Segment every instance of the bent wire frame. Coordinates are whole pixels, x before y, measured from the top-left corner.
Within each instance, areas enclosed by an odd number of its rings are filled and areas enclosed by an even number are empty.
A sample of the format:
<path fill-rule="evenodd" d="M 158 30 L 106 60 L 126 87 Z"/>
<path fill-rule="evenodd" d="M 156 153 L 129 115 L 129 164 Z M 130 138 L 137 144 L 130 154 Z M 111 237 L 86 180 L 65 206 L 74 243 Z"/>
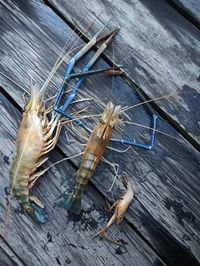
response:
<path fill-rule="evenodd" d="M 71 58 L 64 77 L 63 81 L 59 90 L 55 98 L 53 109 L 60 114 L 68 118 L 83 128 L 91 134 L 91 131 L 86 125 L 76 118 L 69 114 L 66 110 L 67 108 L 74 99 L 79 88 L 85 77 L 88 76 L 105 72 L 110 70 L 114 68 L 111 68 L 94 70 L 90 70 L 91 68 L 99 57 L 107 47 L 114 35 L 117 33 L 118 29 L 113 30 L 108 34 L 98 40 L 97 38 L 107 24 L 106 24 L 76 55 Z M 152 132 L 150 142 L 147 144 L 143 143 L 139 143 L 134 140 L 115 139 L 111 139 L 112 142 L 129 145 L 149 150 L 153 148 L 155 141 L 155 136 L 157 121 L 157 115 L 153 113 L 153 112 L 149 105 L 148 106 L 152 114 Z M 106 39 L 98 49 L 94 55 L 90 60 L 83 68 L 81 73 L 71 73 L 77 61 L 91 49 L 98 41 L 104 39 Z M 62 106 L 60 103 L 65 87 L 69 80 L 76 79 L 74 78 L 78 78 L 76 85 L 71 92 Z"/>

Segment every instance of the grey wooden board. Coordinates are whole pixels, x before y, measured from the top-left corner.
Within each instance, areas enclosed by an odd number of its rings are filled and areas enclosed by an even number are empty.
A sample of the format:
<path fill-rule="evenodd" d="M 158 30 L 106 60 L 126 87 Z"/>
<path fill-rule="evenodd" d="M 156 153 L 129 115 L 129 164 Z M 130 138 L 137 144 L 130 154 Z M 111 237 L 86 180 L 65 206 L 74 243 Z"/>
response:
<path fill-rule="evenodd" d="M 165 1 L 149 0 L 138 0 L 126 1 L 122 0 L 106 1 L 94 1 L 89 6 L 87 1 L 78 0 L 71 2 L 60 0 L 49 0 L 45 2 L 50 3 L 74 25 L 78 27 L 83 32 L 90 24 L 95 17 L 99 14 L 99 19 L 92 25 L 89 31 L 86 35 L 90 38 L 96 32 L 110 19 L 109 28 L 119 27 L 120 31 L 116 38 L 116 43 L 114 47 L 114 53 L 115 63 L 124 65 L 127 76 L 143 89 L 148 96 L 153 98 L 166 95 L 174 90 L 177 92 L 168 100 L 162 100 L 157 103 L 172 119 L 180 124 L 183 129 L 199 143 L 200 137 L 200 132 L 199 123 L 200 119 L 199 112 L 200 97 L 199 96 L 200 88 L 199 84 L 200 76 L 199 70 L 200 62 L 200 35 L 199 31 L 172 7 L 168 5 Z M 107 54 L 111 61 L 113 61 L 113 47 Z"/>
<path fill-rule="evenodd" d="M 16 255 L 17 254 L 14 254 L 12 250 L 5 245 L 5 244 L 4 242 L 4 248 L 0 247 L 0 265 L 9 266 L 24 266 L 24 265 L 21 261 Z"/>
<path fill-rule="evenodd" d="M 180 8 L 181 11 L 184 11 L 184 15 L 187 17 L 188 16 L 195 21 L 193 21 L 193 23 L 199 27 L 200 27 L 200 2 L 195 0 L 169 0 L 169 3 L 175 3 L 178 8 Z"/>
<path fill-rule="evenodd" d="M 55 207 L 55 203 L 59 197 L 69 186 L 75 170 L 67 161 L 51 168 L 48 173 L 44 175 L 33 190 L 33 194 L 37 196 L 43 201 L 48 210 L 50 218 L 48 223 L 41 226 L 36 224 L 21 212 L 17 202 L 13 200 L 12 218 L 7 237 L 5 243 L 2 238 L 0 243 L 1 265 L 26 265 L 30 266 L 57 265 L 94 265 L 94 260 L 96 265 L 131 265 L 133 260 L 135 265 L 165 265 L 162 261 L 137 233 L 124 221 L 119 227 L 113 227 L 110 231 L 114 238 L 119 239 L 125 243 L 125 247 L 119 247 L 111 244 L 105 241 L 100 241 L 99 238 L 92 239 L 91 237 L 95 234 L 99 226 L 103 226 L 111 215 L 105 211 L 105 200 L 95 188 L 89 185 L 88 189 L 83 198 L 83 211 L 79 217 L 66 215 L 66 211 Z M 1 196 L 0 209 L 0 221 L 1 235 L 3 232 L 3 224 L 5 220 L 6 199 L 4 189 L 8 185 L 10 164 L 15 151 L 15 139 L 21 115 L 17 109 L 0 93 L 0 111 L 1 127 L 0 132 L 1 136 L 0 153 L 0 192 Z M 54 150 L 48 163 L 49 164 L 59 160 L 64 157 L 58 150 Z M 71 178 L 65 180 L 66 172 Z"/>
<path fill-rule="evenodd" d="M 110 156 L 112 160 L 120 163 L 121 171 L 126 171 L 132 179 L 137 191 L 137 198 L 127 215 L 128 220 L 170 265 L 196 265 L 199 258 L 199 210 L 198 206 L 199 196 L 199 154 L 185 141 L 179 142 L 161 135 L 159 135 L 154 151 L 131 150 L 126 154 L 118 154 L 108 151 L 106 156 Z M 53 65 L 59 52 L 71 33 L 66 24 L 60 19 L 46 6 L 40 3 L 18 1 L 10 2 L 4 5 L 2 9 L 1 29 L 3 33 L 0 44 L 3 48 L 1 58 L 1 70 L 24 86 L 28 88 L 30 75 L 41 83 Z M 131 105 L 139 101 L 133 92 L 124 82 L 121 78 L 114 79 L 114 86 L 111 90 L 111 83 L 110 78 L 103 78 L 99 76 L 91 78 L 82 86 L 82 90 L 107 102 L 110 98 L 116 103 Z M 93 178 L 93 182 L 107 198 L 111 199 L 118 198 L 120 185 L 118 181 L 111 194 L 106 193 L 106 189 L 110 186 L 113 176 L 111 169 L 101 165 Z M 23 90 L 1 76 L 1 84 L 10 96 L 23 108 Z M 149 125 L 149 118 L 143 107 L 129 113 L 137 122 Z M 72 155 L 81 149 L 75 144 L 69 145 L 65 137 L 60 137 L 59 146 L 68 155 Z M 143 130 L 135 127 L 126 128 L 124 132 L 120 131 L 119 135 L 129 138 L 138 137 Z M 159 118 L 158 129 L 180 138 L 176 131 Z M 68 128 L 70 138 L 74 137 L 80 141 L 80 137 Z M 107 66 L 101 59 L 96 67 Z M 56 75 L 55 82 L 61 82 L 61 76 Z M 72 160 L 78 166 L 81 160 Z M 53 90 L 48 89 L 48 94 L 52 96 Z M 140 139 L 144 141 L 147 131 Z M 100 112 L 95 104 L 95 113 Z M 55 25 L 60 25 L 55 32 Z M 84 43 L 79 40 L 76 45 Z M 123 96 L 120 92 L 123 87 Z M 101 92 L 103 87 L 105 93 Z"/>

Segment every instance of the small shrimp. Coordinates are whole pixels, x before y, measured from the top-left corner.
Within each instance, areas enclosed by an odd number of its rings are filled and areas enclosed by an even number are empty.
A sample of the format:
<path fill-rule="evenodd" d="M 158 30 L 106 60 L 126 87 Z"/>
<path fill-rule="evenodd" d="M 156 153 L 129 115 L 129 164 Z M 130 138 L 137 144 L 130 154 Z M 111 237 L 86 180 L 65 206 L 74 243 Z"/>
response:
<path fill-rule="evenodd" d="M 45 110 L 44 106 L 42 102 L 43 96 L 42 90 L 39 90 L 36 86 L 32 86 L 30 99 L 27 104 L 23 113 L 22 121 L 17 135 L 16 154 L 12 163 L 10 174 L 10 185 L 11 189 L 10 196 L 10 206 L 12 194 L 18 199 L 22 209 L 32 217 L 37 222 L 45 223 L 48 217 L 43 204 L 36 197 L 31 195 L 31 191 L 36 181 L 47 169 L 36 172 L 36 169 L 42 165 L 48 158 L 47 155 L 55 146 L 63 123 L 60 122 L 64 119 L 60 119 L 59 115 L 53 113 L 50 122 L 47 117 L 47 113 L 51 110 Z"/>
<path fill-rule="evenodd" d="M 116 244 L 122 245 L 121 243 L 110 238 L 106 233 L 107 229 L 114 223 L 118 224 L 122 221 L 129 206 L 132 202 L 134 197 L 134 192 L 129 180 L 128 179 L 126 176 L 123 176 L 123 183 L 126 189 L 126 191 L 124 195 L 121 199 L 119 199 L 111 206 L 110 210 L 114 208 L 115 208 L 114 214 L 112 216 L 105 227 L 102 229 L 96 234 L 92 237 L 99 235 Z"/>
<path fill-rule="evenodd" d="M 88 182 L 91 178 L 98 164 L 101 159 L 103 154 L 105 151 L 109 141 L 112 136 L 112 130 L 115 125 L 120 122 L 119 117 L 121 110 L 121 106 L 114 106 L 112 102 L 109 102 L 106 106 L 99 123 L 95 127 L 92 132 L 87 143 L 86 148 L 83 154 L 82 161 L 79 169 L 76 174 L 76 183 L 75 188 L 73 192 L 63 196 L 65 197 L 59 202 L 59 206 L 72 212 L 76 214 L 80 214 L 81 208 L 81 196 L 82 192 L 85 188 Z"/>

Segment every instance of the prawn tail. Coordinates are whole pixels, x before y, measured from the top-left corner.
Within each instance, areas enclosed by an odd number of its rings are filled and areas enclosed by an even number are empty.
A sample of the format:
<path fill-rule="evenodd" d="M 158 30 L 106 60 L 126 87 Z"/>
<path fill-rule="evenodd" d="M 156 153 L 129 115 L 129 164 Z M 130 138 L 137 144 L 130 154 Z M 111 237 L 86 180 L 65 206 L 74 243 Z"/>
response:
<path fill-rule="evenodd" d="M 81 209 L 81 197 L 80 193 L 78 196 L 76 193 L 72 192 L 73 193 L 70 193 L 66 195 L 64 195 L 63 199 L 59 202 L 58 206 L 71 212 L 78 215 L 79 213 L 80 215 Z"/>
<path fill-rule="evenodd" d="M 32 219 L 33 220 L 38 223 L 45 223 L 47 222 L 49 218 L 47 212 L 46 213 L 46 208 L 40 206 L 34 202 L 29 202 L 27 204 L 23 204 L 22 207 L 22 208 Z"/>

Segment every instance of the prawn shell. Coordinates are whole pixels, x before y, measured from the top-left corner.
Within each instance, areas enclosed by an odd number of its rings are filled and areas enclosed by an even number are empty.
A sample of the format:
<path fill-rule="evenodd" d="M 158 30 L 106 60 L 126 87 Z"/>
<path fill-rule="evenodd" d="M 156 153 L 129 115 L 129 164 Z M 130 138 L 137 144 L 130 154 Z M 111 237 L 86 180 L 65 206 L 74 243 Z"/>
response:
<path fill-rule="evenodd" d="M 86 186 L 88 182 L 93 174 L 93 173 L 96 168 L 99 161 L 99 160 L 95 155 L 91 154 L 84 154 L 81 164 L 81 166 L 77 173 L 76 180 L 76 181 L 80 188 L 81 187 Z"/>

